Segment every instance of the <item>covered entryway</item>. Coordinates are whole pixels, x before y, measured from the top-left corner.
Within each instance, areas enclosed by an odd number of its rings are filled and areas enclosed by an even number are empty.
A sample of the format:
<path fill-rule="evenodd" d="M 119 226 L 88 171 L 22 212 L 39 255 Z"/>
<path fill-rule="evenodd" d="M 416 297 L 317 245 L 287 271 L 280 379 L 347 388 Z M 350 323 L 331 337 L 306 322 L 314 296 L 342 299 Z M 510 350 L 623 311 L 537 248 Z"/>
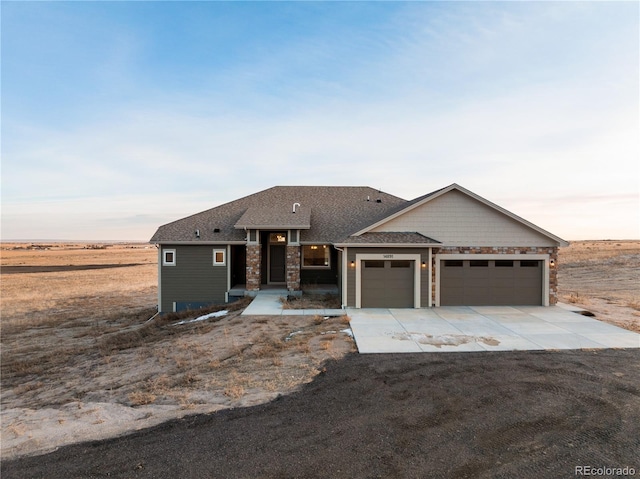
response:
<path fill-rule="evenodd" d="M 381 260 L 371 259 L 362 261 L 361 282 L 361 307 L 368 308 L 392 307 L 397 308 L 414 308 L 414 275 L 415 261 L 409 260 Z"/>
<path fill-rule="evenodd" d="M 440 261 L 440 306 L 524 305 L 543 305 L 543 260 L 493 260 L 479 259 L 469 260 L 450 259 Z"/>
<path fill-rule="evenodd" d="M 266 257 L 266 264 L 263 261 L 263 269 L 266 265 L 266 281 L 267 284 L 276 284 L 278 285 L 286 283 L 286 254 L 287 232 L 270 232 L 263 234 L 267 244 Z"/>

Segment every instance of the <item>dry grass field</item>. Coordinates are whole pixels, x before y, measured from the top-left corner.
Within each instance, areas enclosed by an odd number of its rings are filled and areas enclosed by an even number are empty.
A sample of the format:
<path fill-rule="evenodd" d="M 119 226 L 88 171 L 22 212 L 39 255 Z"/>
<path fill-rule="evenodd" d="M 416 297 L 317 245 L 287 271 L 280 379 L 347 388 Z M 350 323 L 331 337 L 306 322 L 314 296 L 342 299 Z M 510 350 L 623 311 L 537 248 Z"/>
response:
<path fill-rule="evenodd" d="M 355 348 L 351 337 L 339 331 L 348 327 L 345 319 L 306 316 L 268 317 L 238 317 L 248 301 L 226 306 L 229 314 L 206 321 L 178 324 L 183 317 L 167 315 L 149 320 L 156 313 L 157 249 L 148 245 L 112 245 L 99 250 L 81 245 L 54 245 L 44 248 L 2 244 L 2 293 L 1 378 L 2 458 L 50 450 L 58 446 L 76 441 L 109 437 L 187 414 L 262 403 L 292 391 L 313 379 L 327 359 L 341 357 Z"/>
<path fill-rule="evenodd" d="M 43 245 L 11 244 L 3 243 L 1 252 L 2 294 L 2 323 L 3 333 L 30 326 L 70 321 L 98 320 L 117 314 L 134 313 L 143 308 L 153 308 L 157 303 L 157 249 L 147 244 L 88 245 L 61 244 Z"/>
<path fill-rule="evenodd" d="M 636 240 L 628 241 L 580 241 L 572 242 L 569 248 L 560 248 L 558 277 L 559 281 L 559 299 L 566 303 L 573 303 L 595 313 L 597 319 L 615 324 L 626 329 L 640 332 L 640 241 Z"/>
<path fill-rule="evenodd" d="M 264 317 L 239 317 L 246 302 L 228 306 L 228 314 L 211 320 L 178 325 L 179 318 L 168 315 L 148 321 L 156 312 L 157 249 L 144 244 L 35 246 L 2 244 L 1 270 L 1 380 L 2 458 L 50 450 L 60 445 L 83 440 L 105 438 L 144 427 L 181 415 L 260 403 L 290 392 L 313 379 L 328 358 L 340 358 L 355 348 L 351 337 L 339 331 L 347 327 L 343 319 L 302 316 Z M 560 296 L 563 301 L 577 304 L 596 313 L 596 317 L 639 332 L 640 241 L 583 241 L 561 250 L 559 261 Z"/>

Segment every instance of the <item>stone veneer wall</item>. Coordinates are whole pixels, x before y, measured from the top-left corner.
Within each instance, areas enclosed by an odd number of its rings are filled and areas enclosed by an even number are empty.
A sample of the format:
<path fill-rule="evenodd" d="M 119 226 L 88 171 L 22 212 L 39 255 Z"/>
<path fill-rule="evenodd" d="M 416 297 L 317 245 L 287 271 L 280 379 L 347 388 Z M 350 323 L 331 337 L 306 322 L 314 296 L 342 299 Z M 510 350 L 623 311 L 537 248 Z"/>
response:
<path fill-rule="evenodd" d="M 432 272 L 432 298 L 435 305 L 436 289 L 435 264 L 436 264 L 435 254 L 461 254 L 465 255 L 478 254 L 548 254 L 550 261 L 555 262 L 555 267 L 549 267 L 549 305 L 553 305 L 557 304 L 558 298 L 558 282 L 557 278 L 558 258 L 558 247 L 444 247 L 433 249 Z"/>
<path fill-rule="evenodd" d="M 246 249 L 246 289 L 249 291 L 256 291 L 260 290 L 261 278 L 261 244 L 247 244 Z"/>
<path fill-rule="evenodd" d="M 300 280 L 301 258 L 301 246 L 296 246 L 286 245 L 286 277 L 287 289 L 290 291 L 296 291 L 300 290 Z"/>

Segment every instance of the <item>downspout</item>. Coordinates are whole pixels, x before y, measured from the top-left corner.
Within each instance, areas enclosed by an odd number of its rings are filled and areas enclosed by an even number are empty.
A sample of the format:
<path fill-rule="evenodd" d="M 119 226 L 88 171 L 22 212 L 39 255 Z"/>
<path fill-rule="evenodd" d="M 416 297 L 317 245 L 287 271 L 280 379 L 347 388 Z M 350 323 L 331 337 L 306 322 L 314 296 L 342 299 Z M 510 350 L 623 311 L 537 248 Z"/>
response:
<path fill-rule="evenodd" d="M 162 309 L 162 281 L 161 277 L 162 269 L 162 244 L 157 244 L 155 245 L 158 250 L 158 289 L 157 293 L 158 297 L 157 309 L 159 313 Z"/>
<path fill-rule="evenodd" d="M 346 305 L 344 301 L 346 301 L 347 280 L 346 279 L 347 276 L 346 271 L 346 254 L 345 249 L 337 247 L 334 244 L 334 248 L 338 251 L 342 253 L 342 266 L 341 271 L 342 276 L 341 287 L 342 291 L 341 292 L 341 296 L 343 301 L 341 301 L 341 307 L 343 310 L 346 309 Z"/>

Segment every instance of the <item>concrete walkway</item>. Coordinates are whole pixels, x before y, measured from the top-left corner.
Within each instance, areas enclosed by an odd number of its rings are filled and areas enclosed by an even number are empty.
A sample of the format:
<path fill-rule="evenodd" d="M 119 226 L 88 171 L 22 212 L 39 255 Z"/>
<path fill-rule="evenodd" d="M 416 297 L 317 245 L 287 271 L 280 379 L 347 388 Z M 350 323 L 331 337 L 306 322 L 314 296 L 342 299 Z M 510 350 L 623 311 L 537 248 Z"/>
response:
<path fill-rule="evenodd" d="M 487 307 L 444 307 L 425 309 L 349 309 L 350 323 L 359 352 L 366 353 L 443 352 L 579 349 L 627 348 L 640 348 L 640 335 L 557 306 L 548 307 L 528 306 L 515 307 L 503 306 Z"/>
<path fill-rule="evenodd" d="M 267 291 L 261 291 L 244 311 L 241 315 L 307 315 L 338 316 L 347 314 L 345 310 L 341 309 L 284 309 L 282 304 L 279 299 L 287 294 L 277 291 L 271 292 Z"/>

